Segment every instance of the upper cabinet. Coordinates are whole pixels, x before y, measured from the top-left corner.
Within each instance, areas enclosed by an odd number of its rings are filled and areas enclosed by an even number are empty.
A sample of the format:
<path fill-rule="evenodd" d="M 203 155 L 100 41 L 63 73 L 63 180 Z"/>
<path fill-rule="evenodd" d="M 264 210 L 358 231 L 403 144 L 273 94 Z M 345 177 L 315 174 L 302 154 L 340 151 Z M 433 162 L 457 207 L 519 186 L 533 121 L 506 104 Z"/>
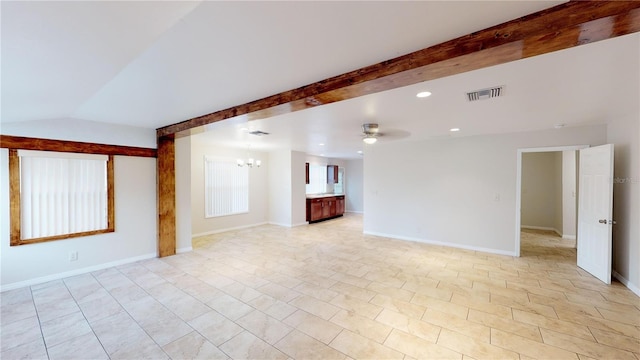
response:
<path fill-rule="evenodd" d="M 337 165 L 327 165 L 327 184 L 335 184 L 338 182 L 338 178 L 339 168 Z"/>

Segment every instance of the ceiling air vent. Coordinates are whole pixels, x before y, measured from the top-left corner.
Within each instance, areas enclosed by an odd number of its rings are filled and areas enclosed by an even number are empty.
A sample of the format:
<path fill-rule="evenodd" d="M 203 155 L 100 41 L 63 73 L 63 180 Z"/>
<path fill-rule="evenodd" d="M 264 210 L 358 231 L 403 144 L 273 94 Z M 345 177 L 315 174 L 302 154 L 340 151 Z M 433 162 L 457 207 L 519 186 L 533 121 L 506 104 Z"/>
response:
<path fill-rule="evenodd" d="M 500 86 L 498 87 L 494 87 L 475 91 L 467 93 L 467 97 L 468 101 L 472 102 L 473 101 L 484 100 L 488 99 L 502 96 L 504 92 L 504 86 Z"/>
<path fill-rule="evenodd" d="M 249 132 L 249 134 L 257 136 L 269 135 L 269 133 L 257 130 Z"/>

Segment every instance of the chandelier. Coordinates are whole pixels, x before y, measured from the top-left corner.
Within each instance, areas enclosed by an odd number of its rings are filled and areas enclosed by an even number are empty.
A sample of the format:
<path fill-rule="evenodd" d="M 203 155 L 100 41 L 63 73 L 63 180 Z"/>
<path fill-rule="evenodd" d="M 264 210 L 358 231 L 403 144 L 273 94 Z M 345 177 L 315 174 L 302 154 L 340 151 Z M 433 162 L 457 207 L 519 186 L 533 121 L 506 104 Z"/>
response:
<path fill-rule="evenodd" d="M 242 167 L 246 165 L 247 167 L 251 168 L 255 165 L 256 167 L 260 167 L 261 165 L 261 160 L 256 160 L 252 158 L 248 158 L 246 161 L 243 159 L 237 159 L 237 165 L 240 167 Z"/>

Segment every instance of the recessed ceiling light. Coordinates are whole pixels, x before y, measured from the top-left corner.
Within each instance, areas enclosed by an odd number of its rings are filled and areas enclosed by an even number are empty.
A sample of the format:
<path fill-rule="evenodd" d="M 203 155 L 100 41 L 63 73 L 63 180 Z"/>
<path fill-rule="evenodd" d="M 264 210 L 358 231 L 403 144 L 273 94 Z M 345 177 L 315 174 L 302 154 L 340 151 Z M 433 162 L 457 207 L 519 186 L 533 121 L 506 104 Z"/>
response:
<path fill-rule="evenodd" d="M 431 92 L 427 91 L 422 91 L 424 92 L 420 92 L 416 95 L 418 98 L 422 98 L 429 97 L 431 94 Z"/>
<path fill-rule="evenodd" d="M 319 146 L 325 146 L 325 144 L 323 143 L 319 143 Z"/>
<path fill-rule="evenodd" d="M 360 150 L 356 152 L 359 154 L 363 154 L 363 151 Z"/>
<path fill-rule="evenodd" d="M 451 128 L 450 131 L 452 132 L 456 132 L 460 131 L 460 128 Z"/>
<path fill-rule="evenodd" d="M 320 156 L 325 156 L 325 154 L 320 154 Z"/>

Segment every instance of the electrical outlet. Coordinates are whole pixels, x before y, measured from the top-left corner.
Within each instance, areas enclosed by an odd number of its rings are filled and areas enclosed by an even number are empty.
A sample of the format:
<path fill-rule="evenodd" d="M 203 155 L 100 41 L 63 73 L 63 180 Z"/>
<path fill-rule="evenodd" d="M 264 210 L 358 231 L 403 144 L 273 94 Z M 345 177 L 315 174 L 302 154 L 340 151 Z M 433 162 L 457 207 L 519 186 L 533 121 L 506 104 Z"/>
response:
<path fill-rule="evenodd" d="M 73 251 L 69 253 L 69 259 L 70 263 L 72 261 L 77 261 L 78 259 L 78 253 L 77 251 Z"/>

